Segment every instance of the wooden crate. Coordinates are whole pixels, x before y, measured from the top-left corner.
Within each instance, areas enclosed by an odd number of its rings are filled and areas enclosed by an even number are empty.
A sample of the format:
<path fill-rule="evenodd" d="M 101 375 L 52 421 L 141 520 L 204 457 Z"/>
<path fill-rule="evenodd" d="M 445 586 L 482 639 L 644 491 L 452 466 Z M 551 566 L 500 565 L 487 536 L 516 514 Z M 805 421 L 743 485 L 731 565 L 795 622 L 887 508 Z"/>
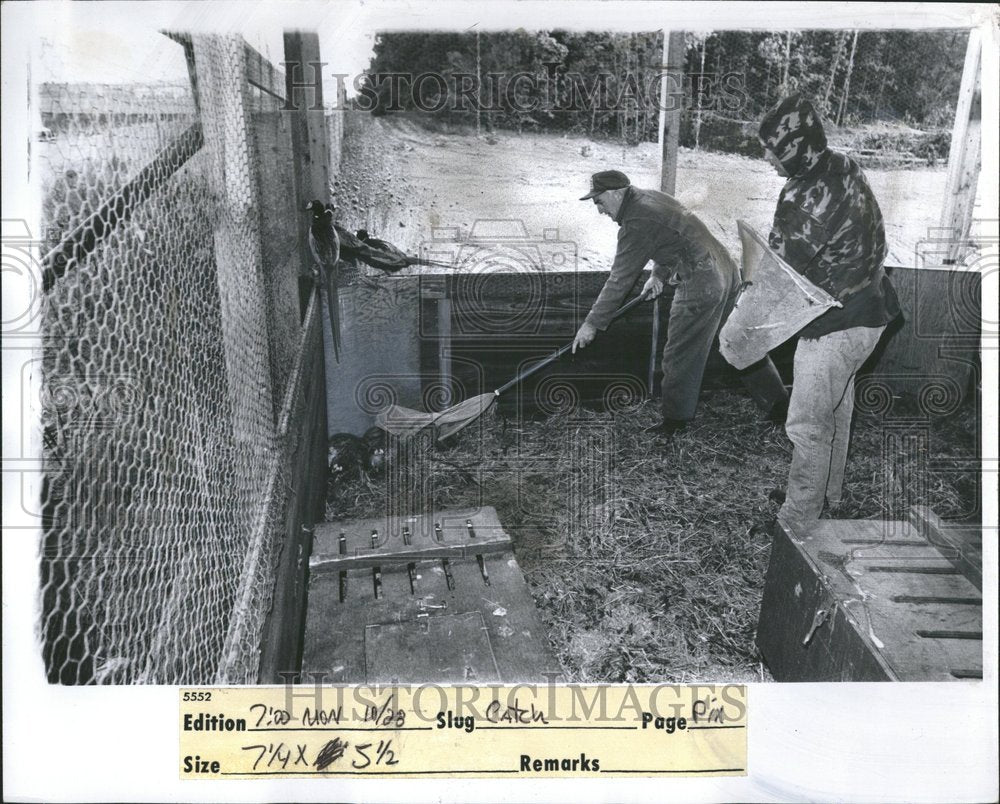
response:
<path fill-rule="evenodd" d="M 548 647 L 546 634 L 512 550 L 511 540 L 502 527 L 493 508 L 487 507 L 396 519 L 374 519 L 324 523 L 316 528 L 311 566 L 302 674 L 324 673 L 327 683 L 458 683 L 481 684 L 557 681 L 562 679 L 560 667 Z M 409 530 L 409 544 L 404 537 L 404 526 Z"/>
<path fill-rule="evenodd" d="M 765 584 L 756 642 L 775 679 L 779 681 L 922 681 L 982 678 L 982 596 L 975 583 L 963 574 L 963 563 L 975 563 L 975 550 L 967 550 L 963 560 L 954 549 L 956 533 L 944 540 L 917 511 L 910 522 L 821 520 L 807 537 L 796 539 L 778 525 Z M 971 545 L 976 539 L 967 528 L 963 536 Z"/>

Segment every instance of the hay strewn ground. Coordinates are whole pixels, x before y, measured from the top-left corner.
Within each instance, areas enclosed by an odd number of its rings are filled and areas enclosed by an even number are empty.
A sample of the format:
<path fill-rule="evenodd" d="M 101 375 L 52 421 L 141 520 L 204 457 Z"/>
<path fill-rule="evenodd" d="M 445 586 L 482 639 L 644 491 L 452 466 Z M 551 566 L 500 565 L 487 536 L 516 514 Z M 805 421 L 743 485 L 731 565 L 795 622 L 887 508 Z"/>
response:
<path fill-rule="evenodd" d="M 647 402 L 608 414 L 573 408 L 539 420 L 518 422 L 493 411 L 456 437 L 453 446 L 433 450 L 429 495 L 435 508 L 493 505 L 515 542 L 515 549 L 568 680 L 596 682 L 758 681 L 769 677 L 752 642 L 771 542 L 763 526 L 778 510 L 767 494 L 785 481 L 791 448 L 783 430 L 761 423 L 750 400 L 733 391 L 703 392 L 697 422 L 665 448 L 654 446 L 641 429 L 658 420 L 656 405 Z M 929 422 L 892 410 L 890 414 L 858 412 L 843 504 L 832 515 L 838 518 L 898 517 L 912 504 L 929 504 L 944 518 L 978 517 L 979 474 L 968 467 L 978 464 L 978 416 L 969 404 L 952 417 Z M 361 477 L 332 487 L 326 519 L 377 516 L 386 508 L 387 479 Z"/>

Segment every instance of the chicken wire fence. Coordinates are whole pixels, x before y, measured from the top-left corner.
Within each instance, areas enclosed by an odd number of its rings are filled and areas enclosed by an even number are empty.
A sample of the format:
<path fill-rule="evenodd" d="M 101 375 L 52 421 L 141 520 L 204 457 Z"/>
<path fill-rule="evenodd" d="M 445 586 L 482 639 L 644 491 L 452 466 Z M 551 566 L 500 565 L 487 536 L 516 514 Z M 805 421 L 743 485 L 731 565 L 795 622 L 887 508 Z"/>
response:
<path fill-rule="evenodd" d="M 121 85 L 47 84 L 40 87 L 40 103 L 47 141 L 40 146 L 45 229 L 42 400 L 44 457 L 40 632 L 46 673 L 52 683 L 251 683 L 257 681 L 262 634 L 273 590 L 292 445 L 288 443 L 289 418 L 302 414 L 296 367 L 318 348 L 314 308 L 300 331 L 298 301 L 276 291 L 273 278 L 296 251 L 291 137 L 277 90 L 284 80 L 235 37 L 206 36 L 180 40 L 193 70 L 191 84 Z"/>

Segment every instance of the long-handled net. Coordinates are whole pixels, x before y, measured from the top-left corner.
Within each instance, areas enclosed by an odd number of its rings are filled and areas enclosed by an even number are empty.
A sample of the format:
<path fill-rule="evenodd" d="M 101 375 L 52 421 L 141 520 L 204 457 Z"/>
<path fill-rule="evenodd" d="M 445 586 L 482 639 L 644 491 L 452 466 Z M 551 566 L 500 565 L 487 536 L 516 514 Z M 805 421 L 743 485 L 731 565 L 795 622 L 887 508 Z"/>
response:
<path fill-rule="evenodd" d="M 377 416 L 376 422 L 379 427 L 399 438 L 408 438 L 429 427 L 434 427 L 436 441 L 440 442 L 455 434 L 487 412 L 501 394 L 561 357 L 572 348 L 572 341 L 536 363 L 528 367 L 492 392 L 472 397 L 437 413 L 428 413 L 396 405 L 391 406 Z M 646 299 L 641 294 L 624 305 L 613 314 L 612 320 L 617 319 Z"/>
<path fill-rule="evenodd" d="M 744 290 L 720 332 L 720 353 L 737 369 L 744 369 L 761 359 L 811 321 L 831 308 L 842 306 L 839 302 L 790 266 L 769 247 L 766 240 L 743 220 L 737 220 L 742 245 Z"/>

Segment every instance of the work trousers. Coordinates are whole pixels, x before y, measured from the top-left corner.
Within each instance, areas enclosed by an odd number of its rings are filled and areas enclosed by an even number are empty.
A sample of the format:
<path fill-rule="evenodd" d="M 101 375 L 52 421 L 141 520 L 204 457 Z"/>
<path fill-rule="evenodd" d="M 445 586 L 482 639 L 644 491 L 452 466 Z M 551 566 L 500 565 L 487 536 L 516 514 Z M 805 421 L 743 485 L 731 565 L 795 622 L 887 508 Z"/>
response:
<path fill-rule="evenodd" d="M 778 513 L 778 520 L 793 532 L 803 533 L 819 518 L 825 499 L 833 506 L 841 500 L 854 403 L 854 382 L 856 373 L 875 348 L 886 326 L 876 327 L 858 327 L 831 333 L 814 340 L 800 338 L 795 351 L 793 384 L 785 430 L 793 445 L 793 453 L 784 503 Z"/>
<path fill-rule="evenodd" d="M 667 339 L 662 358 L 662 406 L 664 419 L 687 422 L 694 417 L 707 360 L 721 328 L 734 306 L 739 293 L 739 273 L 734 264 L 719 269 L 712 261 L 698 267 L 693 274 L 677 286 L 670 309 L 667 331 Z M 787 392 L 775 367 L 768 356 L 738 373 L 742 382 L 760 408 L 768 413 L 775 404 L 787 400 Z"/>

